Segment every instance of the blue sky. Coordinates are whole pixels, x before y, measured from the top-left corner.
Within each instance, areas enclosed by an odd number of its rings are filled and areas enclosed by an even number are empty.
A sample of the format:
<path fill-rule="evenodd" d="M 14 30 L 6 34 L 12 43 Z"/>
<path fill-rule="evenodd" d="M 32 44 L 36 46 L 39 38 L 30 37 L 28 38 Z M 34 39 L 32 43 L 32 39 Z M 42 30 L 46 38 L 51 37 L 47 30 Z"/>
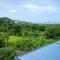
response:
<path fill-rule="evenodd" d="M 37 23 L 60 23 L 60 0 L 0 0 L 0 17 L 8 17 L 19 20 L 24 21 L 32 22 Z"/>

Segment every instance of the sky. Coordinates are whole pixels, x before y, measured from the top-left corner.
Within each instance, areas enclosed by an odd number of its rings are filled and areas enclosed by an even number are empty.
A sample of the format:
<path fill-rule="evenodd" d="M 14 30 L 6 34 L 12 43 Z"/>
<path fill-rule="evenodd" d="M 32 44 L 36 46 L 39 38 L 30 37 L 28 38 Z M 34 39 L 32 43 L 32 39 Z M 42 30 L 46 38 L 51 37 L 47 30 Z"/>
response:
<path fill-rule="evenodd" d="M 0 17 L 7 17 L 17 20 L 30 22 L 37 23 L 59 23 L 60 25 L 60 0 L 0 0 Z"/>

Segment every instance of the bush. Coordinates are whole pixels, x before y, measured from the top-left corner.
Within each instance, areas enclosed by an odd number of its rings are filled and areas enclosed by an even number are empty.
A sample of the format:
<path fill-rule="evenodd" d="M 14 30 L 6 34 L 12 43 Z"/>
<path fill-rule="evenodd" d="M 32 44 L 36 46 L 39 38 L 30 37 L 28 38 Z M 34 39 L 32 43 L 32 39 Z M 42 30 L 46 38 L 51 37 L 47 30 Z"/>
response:
<path fill-rule="evenodd" d="M 16 53 L 15 51 L 16 51 L 14 47 L 3 47 L 5 48 L 0 48 L 0 60 L 14 60 L 14 57 Z"/>
<path fill-rule="evenodd" d="M 0 48 L 5 46 L 5 38 L 6 34 L 2 32 L 0 34 Z"/>
<path fill-rule="evenodd" d="M 5 43 L 4 39 L 0 38 L 0 48 L 5 46 Z"/>

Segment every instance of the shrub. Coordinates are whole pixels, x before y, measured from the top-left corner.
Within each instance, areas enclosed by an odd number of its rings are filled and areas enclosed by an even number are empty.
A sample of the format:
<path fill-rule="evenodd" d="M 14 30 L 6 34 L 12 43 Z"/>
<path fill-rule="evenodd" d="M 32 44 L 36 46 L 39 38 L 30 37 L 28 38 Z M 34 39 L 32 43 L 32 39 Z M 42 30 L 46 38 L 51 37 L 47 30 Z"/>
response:
<path fill-rule="evenodd" d="M 2 31 L 0 34 L 0 47 L 4 47 L 5 45 L 5 39 L 6 33 L 5 35 Z"/>
<path fill-rule="evenodd" d="M 5 43 L 4 39 L 0 38 L 0 48 L 5 46 Z"/>
<path fill-rule="evenodd" d="M 0 60 L 14 60 L 14 57 L 16 53 L 14 52 L 16 51 L 14 47 L 3 47 L 5 48 L 0 48 Z"/>

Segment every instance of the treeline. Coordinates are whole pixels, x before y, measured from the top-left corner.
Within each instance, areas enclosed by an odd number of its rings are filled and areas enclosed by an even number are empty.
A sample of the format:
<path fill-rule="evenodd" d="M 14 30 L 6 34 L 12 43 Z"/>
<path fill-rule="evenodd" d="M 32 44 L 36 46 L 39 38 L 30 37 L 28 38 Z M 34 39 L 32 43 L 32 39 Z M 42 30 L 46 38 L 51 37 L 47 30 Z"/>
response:
<path fill-rule="evenodd" d="M 45 25 L 36 24 L 25 22 L 18 21 L 16 20 L 12 20 L 6 17 L 2 17 L 4 18 L 0 18 L 0 32 L 5 32 L 3 33 L 7 32 L 7 28 L 9 30 L 9 34 L 12 35 L 22 36 L 25 35 L 23 36 L 32 35 L 37 35 L 41 32 L 39 31 L 45 31 L 45 27 L 46 29 Z"/>
<path fill-rule="evenodd" d="M 60 24 L 37 24 L 26 22 L 19 21 L 10 19 L 11 18 L 6 17 L 2 17 L 1 19 L 0 17 L 0 47 L 8 46 L 9 35 L 10 37 L 11 35 L 14 36 L 18 36 L 22 37 L 20 36 L 27 37 L 32 37 L 36 38 L 39 37 L 45 39 L 57 39 L 55 38 L 60 37 Z"/>
<path fill-rule="evenodd" d="M 35 36 L 36 37 L 41 35 L 41 34 L 45 34 L 45 37 L 48 38 L 53 38 L 59 36 L 60 36 L 60 24 L 35 24 L 27 22 L 17 21 L 18 20 L 13 20 L 7 17 L 3 17 L 1 18 L 0 19 L 0 32 L 4 32 L 4 33 L 8 32 L 9 35 L 24 36 Z M 42 33 L 42 32 L 43 32 L 44 33 Z"/>

